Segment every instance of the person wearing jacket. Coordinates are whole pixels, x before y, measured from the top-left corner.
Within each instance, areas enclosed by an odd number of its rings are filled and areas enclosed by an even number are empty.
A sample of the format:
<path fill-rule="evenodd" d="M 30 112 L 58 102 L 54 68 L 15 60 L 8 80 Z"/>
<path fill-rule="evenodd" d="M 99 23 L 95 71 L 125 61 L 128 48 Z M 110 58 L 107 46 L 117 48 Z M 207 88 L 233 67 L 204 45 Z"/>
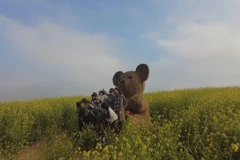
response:
<path fill-rule="evenodd" d="M 97 98 L 97 93 L 95 92 L 93 92 L 91 96 L 91 98 L 92 98 L 90 102 L 92 103 L 90 104 L 95 104 L 96 96 Z"/>
<path fill-rule="evenodd" d="M 103 90 L 100 90 L 98 93 L 98 97 L 100 98 L 102 102 L 105 102 L 105 99 L 108 97 Z"/>
<path fill-rule="evenodd" d="M 119 120 L 119 128 L 121 131 L 124 122 L 126 119 L 125 113 L 125 109 L 127 105 L 127 101 L 125 97 L 121 91 L 121 90 L 114 89 L 114 94 L 116 97 L 115 101 L 114 102 L 114 107 L 113 109 L 115 113 L 117 113 Z"/>
<path fill-rule="evenodd" d="M 113 90 L 115 89 L 111 88 L 109 90 L 109 94 L 106 90 L 102 89 L 102 90 L 107 96 L 107 97 L 104 102 L 108 104 L 109 106 L 109 108 L 110 106 L 112 110 L 114 106 L 114 102 L 116 98 L 113 92 L 115 91 Z"/>
<path fill-rule="evenodd" d="M 90 114 L 94 116 L 95 118 L 95 129 L 99 136 L 104 136 L 104 122 L 106 115 L 107 114 L 105 110 L 101 108 L 103 107 L 101 106 L 102 102 L 101 99 L 98 95 L 95 100 L 95 104 L 89 103 L 91 102 L 86 103 L 89 113 Z"/>
<path fill-rule="evenodd" d="M 77 108 L 76 112 L 78 115 L 78 119 L 79 131 L 83 131 L 83 127 L 84 123 L 89 123 L 90 121 L 88 118 L 88 110 L 81 105 L 84 104 L 88 101 L 86 98 L 84 98 L 80 101 L 76 102 L 76 106 Z"/>
<path fill-rule="evenodd" d="M 107 103 L 102 103 L 102 109 L 103 109 L 107 112 L 103 112 L 107 115 L 103 115 L 105 116 L 105 120 L 108 124 L 109 125 L 110 125 L 111 130 L 116 133 L 118 128 L 118 115 L 109 107 Z"/>

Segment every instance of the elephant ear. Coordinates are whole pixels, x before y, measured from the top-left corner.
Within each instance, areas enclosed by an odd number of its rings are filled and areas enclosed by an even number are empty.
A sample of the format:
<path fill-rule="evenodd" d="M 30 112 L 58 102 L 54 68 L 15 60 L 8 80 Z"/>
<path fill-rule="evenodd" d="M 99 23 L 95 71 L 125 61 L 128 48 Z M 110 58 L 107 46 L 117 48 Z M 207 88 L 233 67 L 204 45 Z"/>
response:
<path fill-rule="evenodd" d="M 119 71 L 115 73 L 112 80 L 113 80 L 113 84 L 116 86 L 118 86 L 120 76 L 124 73 L 121 71 Z"/>
<path fill-rule="evenodd" d="M 147 64 L 141 64 L 139 65 L 138 65 L 136 69 L 136 73 L 138 74 L 142 82 L 146 81 L 147 80 L 149 76 L 149 71 L 150 73 L 149 68 Z"/>

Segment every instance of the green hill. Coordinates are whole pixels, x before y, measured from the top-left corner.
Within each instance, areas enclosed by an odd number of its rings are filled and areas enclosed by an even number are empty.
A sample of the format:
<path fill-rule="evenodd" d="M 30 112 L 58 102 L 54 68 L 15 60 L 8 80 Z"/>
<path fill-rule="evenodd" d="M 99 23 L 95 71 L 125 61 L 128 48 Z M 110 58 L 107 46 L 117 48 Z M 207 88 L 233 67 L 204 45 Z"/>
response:
<path fill-rule="evenodd" d="M 240 87 L 225 87 L 221 88 L 199 88 L 157 92 L 144 94 L 149 101 L 151 109 L 152 123 L 141 128 L 130 123 L 126 125 L 122 133 L 117 136 L 107 131 L 107 145 L 98 144 L 96 133 L 89 128 L 83 132 L 83 137 L 79 140 L 76 110 L 75 102 L 81 100 L 82 97 L 66 97 L 48 98 L 39 100 L 7 102 L 0 103 L 0 149 L 1 157 L 6 159 L 17 158 L 26 146 L 32 146 L 44 141 L 39 147 L 40 152 L 35 153 L 42 154 L 40 159 L 48 159 L 71 158 L 75 159 L 83 157 L 91 159 L 150 159 L 194 159 L 199 160 L 228 159 L 239 159 L 240 155 Z M 38 156 L 34 155 L 35 159 Z"/>

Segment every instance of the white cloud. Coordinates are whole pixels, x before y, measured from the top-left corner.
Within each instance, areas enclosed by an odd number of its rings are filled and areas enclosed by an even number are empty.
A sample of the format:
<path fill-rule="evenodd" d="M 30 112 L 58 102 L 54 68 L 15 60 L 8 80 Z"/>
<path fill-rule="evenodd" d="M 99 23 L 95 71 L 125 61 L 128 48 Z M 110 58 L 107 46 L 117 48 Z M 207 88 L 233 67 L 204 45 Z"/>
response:
<path fill-rule="evenodd" d="M 52 92 L 46 95 L 47 96 L 81 94 L 91 94 L 91 92 L 99 90 L 103 88 L 108 88 L 113 86 L 112 81 L 112 77 L 115 72 L 120 69 L 125 69 L 120 66 L 126 66 L 122 60 L 114 55 L 115 50 L 117 46 L 109 36 L 102 34 L 94 34 L 86 33 L 64 27 L 48 21 L 44 21 L 34 26 L 29 26 L 21 24 L 16 21 L 0 15 L 0 35 L 7 39 L 15 50 L 14 54 L 18 54 L 27 58 L 39 65 L 39 67 L 43 66 L 44 70 L 35 66 L 36 70 L 24 76 L 17 76 L 10 82 L 5 81 L 1 82 L 2 90 L 1 89 L 2 94 L 9 92 L 8 99 L 16 98 L 17 93 L 26 93 L 20 97 L 23 98 L 32 98 L 44 96 L 44 94 L 39 95 L 41 91 L 45 93 L 51 90 L 57 89 L 57 92 Z M 14 96 L 10 96 L 13 91 L 16 95 Z M 21 91 L 18 89 L 24 90 L 24 88 L 30 91 Z M 30 84 L 34 87 L 32 89 Z"/>
<path fill-rule="evenodd" d="M 8 69 L 0 69 L 1 75 L 5 75 L 5 78 L 0 77 L 0 99 L 13 99 L 55 96 L 59 95 L 88 94 L 99 89 L 104 88 L 112 87 L 112 76 L 118 70 L 126 71 L 135 69 L 137 61 L 128 62 L 117 57 L 115 53 L 119 51 L 118 44 L 114 43 L 116 39 L 104 34 L 92 34 L 73 29 L 66 26 L 73 26 L 68 23 L 63 25 L 56 24 L 51 20 L 46 20 L 31 26 L 22 24 L 8 17 L 0 16 L 0 38 L 7 40 L 15 51 L 12 55 L 22 56 L 26 60 L 32 61 L 35 65 L 26 64 L 31 68 L 27 71 L 20 69 L 13 69 L 8 72 Z M 238 44 L 240 41 L 240 24 L 238 18 L 240 15 L 240 5 L 239 0 L 223 1 L 225 0 L 215 1 L 184 0 L 186 1 L 176 2 L 169 7 L 170 11 L 166 21 L 161 17 L 150 17 L 157 21 L 152 25 L 153 29 L 159 25 L 158 30 L 151 30 L 139 37 L 154 41 L 155 45 L 159 48 L 159 59 L 149 65 L 150 69 L 150 75 L 149 79 L 146 83 L 146 92 L 164 89 L 169 89 L 190 87 L 211 86 L 236 85 L 240 85 L 240 74 L 237 70 L 240 66 L 240 48 Z M 144 16 L 144 12 L 139 13 L 139 8 L 136 8 L 131 16 L 136 19 L 140 19 Z M 151 0 L 151 4 L 156 8 L 165 4 L 154 0 Z M 65 22 L 69 22 L 69 18 L 63 18 Z M 163 13 L 159 8 L 159 15 Z M 74 19 L 73 19 L 82 21 L 82 18 Z M 67 9 L 64 5 L 63 10 Z M 143 15 L 138 18 L 139 14 Z"/>
<path fill-rule="evenodd" d="M 240 16 L 239 8 L 240 6 L 235 0 L 227 2 L 221 1 L 214 6 L 208 6 L 208 8 L 213 10 L 207 10 L 205 2 L 199 1 L 199 6 L 192 10 L 194 11 L 186 16 L 186 15 L 178 13 L 178 15 L 171 15 L 168 17 L 172 20 L 167 22 L 175 25 L 174 29 L 170 33 L 167 38 L 163 38 L 162 33 L 165 32 L 160 30 L 150 31 L 142 36 L 156 42 L 155 43 L 163 54 L 159 54 L 159 59 L 154 62 L 151 66 L 152 70 L 152 77 L 148 85 L 150 90 L 154 90 L 158 84 L 158 88 L 165 89 L 170 89 L 190 87 L 217 86 L 240 85 L 240 72 L 238 72 L 238 68 L 240 68 L 240 48 L 239 44 L 240 40 L 240 24 L 235 19 Z M 172 21 L 174 18 L 176 21 Z"/>
<path fill-rule="evenodd" d="M 229 26 L 224 24 L 183 24 L 185 25 L 178 26 L 176 34 L 169 40 L 160 40 L 157 42 L 160 47 L 166 49 L 177 56 L 183 56 L 188 59 L 198 59 L 196 60 L 208 58 L 214 56 L 221 57 L 228 56 L 232 56 L 238 58 L 240 57 L 239 50 L 240 52 L 240 47 L 238 43 L 240 39 L 240 29 L 236 27 Z"/>

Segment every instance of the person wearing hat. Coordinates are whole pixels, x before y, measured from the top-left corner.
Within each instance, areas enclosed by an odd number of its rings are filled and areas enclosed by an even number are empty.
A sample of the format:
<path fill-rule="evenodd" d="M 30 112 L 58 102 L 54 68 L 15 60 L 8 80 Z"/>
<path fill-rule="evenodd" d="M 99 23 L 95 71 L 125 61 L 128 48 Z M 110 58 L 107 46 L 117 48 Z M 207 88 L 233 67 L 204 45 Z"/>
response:
<path fill-rule="evenodd" d="M 97 93 L 95 92 L 93 92 L 91 96 L 93 99 L 93 97 L 97 97 Z"/>
<path fill-rule="evenodd" d="M 93 114 L 98 115 L 98 112 L 99 114 L 102 110 L 101 105 L 102 102 L 101 97 L 97 96 L 94 98 L 94 103 L 90 102 L 86 103 L 87 108 L 93 113 Z"/>
<path fill-rule="evenodd" d="M 102 101 L 102 97 L 98 95 L 95 99 L 95 101 L 94 101 L 96 106 L 101 106 Z"/>
<path fill-rule="evenodd" d="M 91 94 L 91 98 L 93 99 L 90 100 L 91 104 L 95 104 L 95 100 L 97 96 L 97 94 L 98 93 L 94 92 Z"/>
<path fill-rule="evenodd" d="M 95 129 L 98 134 L 100 137 L 104 137 L 105 136 L 104 131 L 104 123 L 106 115 L 107 115 L 106 110 L 103 109 L 101 105 L 102 105 L 102 101 L 100 96 L 97 96 L 94 102 L 96 103 L 94 105 L 90 104 L 88 104 L 90 111 L 90 112 L 95 118 L 96 119 L 95 124 Z"/>
<path fill-rule="evenodd" d="M 86 107 L 86 105 L 89 101 L 85 98 L 84 98 L 80 101 L 76 102 L 76 106 L 77 108 L 76 112 L 78 115 L 78 119 L 79 131 L 83 131 L 83 124 L 84 122 L 87 123 L 89 122 L 88 115 L 88 109 L 82 106 L 83 103 Z"/>
<path fill-rule="evenodd" d="M 102 102 L 105 102 L 106 98 L 108 97 L 103 90 L 101 90 L 98 92 L 98 96 L 100 96 Z"/>

